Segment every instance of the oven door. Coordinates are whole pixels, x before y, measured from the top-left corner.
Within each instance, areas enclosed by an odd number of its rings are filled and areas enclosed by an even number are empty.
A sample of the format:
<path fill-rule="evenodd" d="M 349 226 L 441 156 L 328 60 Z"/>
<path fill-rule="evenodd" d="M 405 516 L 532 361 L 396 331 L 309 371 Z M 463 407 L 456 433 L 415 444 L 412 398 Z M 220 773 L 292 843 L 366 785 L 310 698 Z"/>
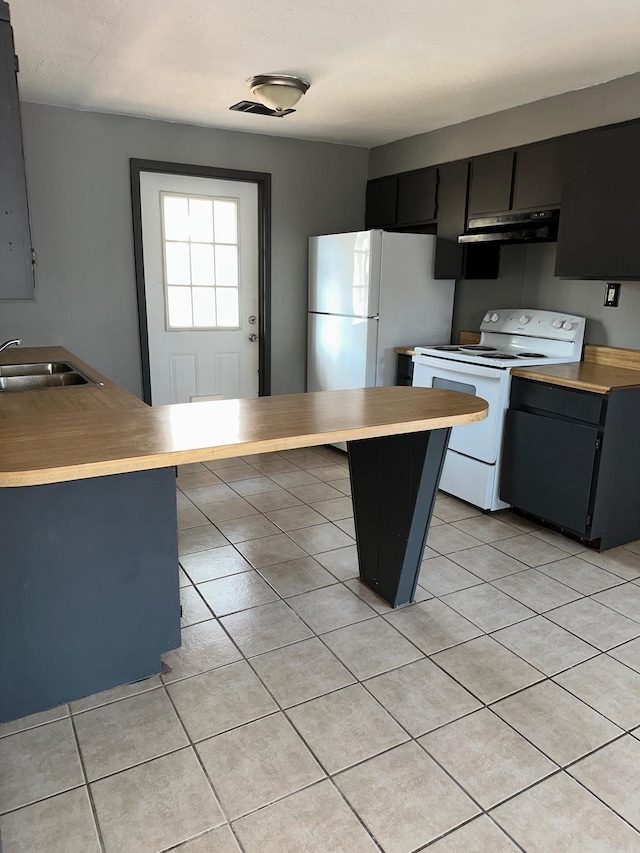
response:
<path fill-rule="evenodd" d="M 414 356 L 413 386 L 452 390 L 478 396 L 486 400 L 490 404 L 487 418 L 481 422 L 453 428 L 449 444 L 449 449 L 490 464 L 495 464 L 498 457 L 505 414 L 508 402 L 509 373 L 505 370 L 426 356 Z"/>

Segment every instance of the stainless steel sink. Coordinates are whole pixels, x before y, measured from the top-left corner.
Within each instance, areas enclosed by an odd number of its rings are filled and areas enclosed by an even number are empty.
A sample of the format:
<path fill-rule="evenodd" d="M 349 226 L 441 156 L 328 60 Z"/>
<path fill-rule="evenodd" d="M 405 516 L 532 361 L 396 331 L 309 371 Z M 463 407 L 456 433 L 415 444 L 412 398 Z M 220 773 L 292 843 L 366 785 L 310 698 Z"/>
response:
<path fill-rule="evenodd" d="M 0 366 L 0 391 L 19 391 L 42 390 L 66 387 L 93 385 L 97 383 L 69 362 L 43 362 L 41 363 L 6 365 Z"/>
<path fill-rule="evenodd" d="M 42 362 L 40 363 L 19 364 L 5 365 L 0 366 L 0 377 L 20 376 L 47 375 L 71 372 L 74 368 L 68 363 L 64 362 Z"/>

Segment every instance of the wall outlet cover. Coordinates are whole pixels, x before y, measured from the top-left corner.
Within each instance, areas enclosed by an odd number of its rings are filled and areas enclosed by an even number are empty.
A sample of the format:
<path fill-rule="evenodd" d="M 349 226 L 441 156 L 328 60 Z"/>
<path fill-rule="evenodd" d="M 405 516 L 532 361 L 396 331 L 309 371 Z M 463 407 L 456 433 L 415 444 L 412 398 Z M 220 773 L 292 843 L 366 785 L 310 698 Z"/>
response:
<path fill-rule="evenodd" d="M 606 283 L 604 303 L 604 307 L 618 307 L 619 302 L 621 283 Z"/>

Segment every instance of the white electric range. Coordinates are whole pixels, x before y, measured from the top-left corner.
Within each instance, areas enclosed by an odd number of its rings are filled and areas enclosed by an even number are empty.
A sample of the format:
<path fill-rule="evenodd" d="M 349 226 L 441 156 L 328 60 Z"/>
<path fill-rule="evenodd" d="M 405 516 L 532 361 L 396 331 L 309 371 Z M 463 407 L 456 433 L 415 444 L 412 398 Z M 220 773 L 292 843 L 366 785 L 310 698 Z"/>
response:
<path fill-rule="evenodd" d="M 497 510 L 509 506 L 499 498 L 500 462 L 505 416 L 508 407 L 512 368 L 581 361 L 585 327 L 585 317 L 531 309 L 497 309 L 486 312 L 480 327 L 480 343 L 475 345 L 415 346 L 413 385 L 461 391 L 484 398 L 489 404 L 488 417 L 480 423 L 453 428 L 440 483 L 441 490 L 486 510 Z"/>

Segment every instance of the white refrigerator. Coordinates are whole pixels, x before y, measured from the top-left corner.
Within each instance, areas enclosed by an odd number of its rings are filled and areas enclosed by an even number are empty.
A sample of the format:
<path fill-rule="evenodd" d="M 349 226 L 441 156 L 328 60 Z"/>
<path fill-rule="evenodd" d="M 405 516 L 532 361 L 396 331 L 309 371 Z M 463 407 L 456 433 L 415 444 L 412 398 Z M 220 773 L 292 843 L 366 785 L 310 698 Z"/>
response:
<path fill-rule="evenodd" d="M 384 232 L 380 230 L 366 231 L 311 237 L 309 243 L 308 336 L 307 391 L 334 390 L 395 384 L 396 358 L 395 347 L 425 344 L 445 344 L 450 342 L 455 281 L 433 279 L 435 236 Z"/>

